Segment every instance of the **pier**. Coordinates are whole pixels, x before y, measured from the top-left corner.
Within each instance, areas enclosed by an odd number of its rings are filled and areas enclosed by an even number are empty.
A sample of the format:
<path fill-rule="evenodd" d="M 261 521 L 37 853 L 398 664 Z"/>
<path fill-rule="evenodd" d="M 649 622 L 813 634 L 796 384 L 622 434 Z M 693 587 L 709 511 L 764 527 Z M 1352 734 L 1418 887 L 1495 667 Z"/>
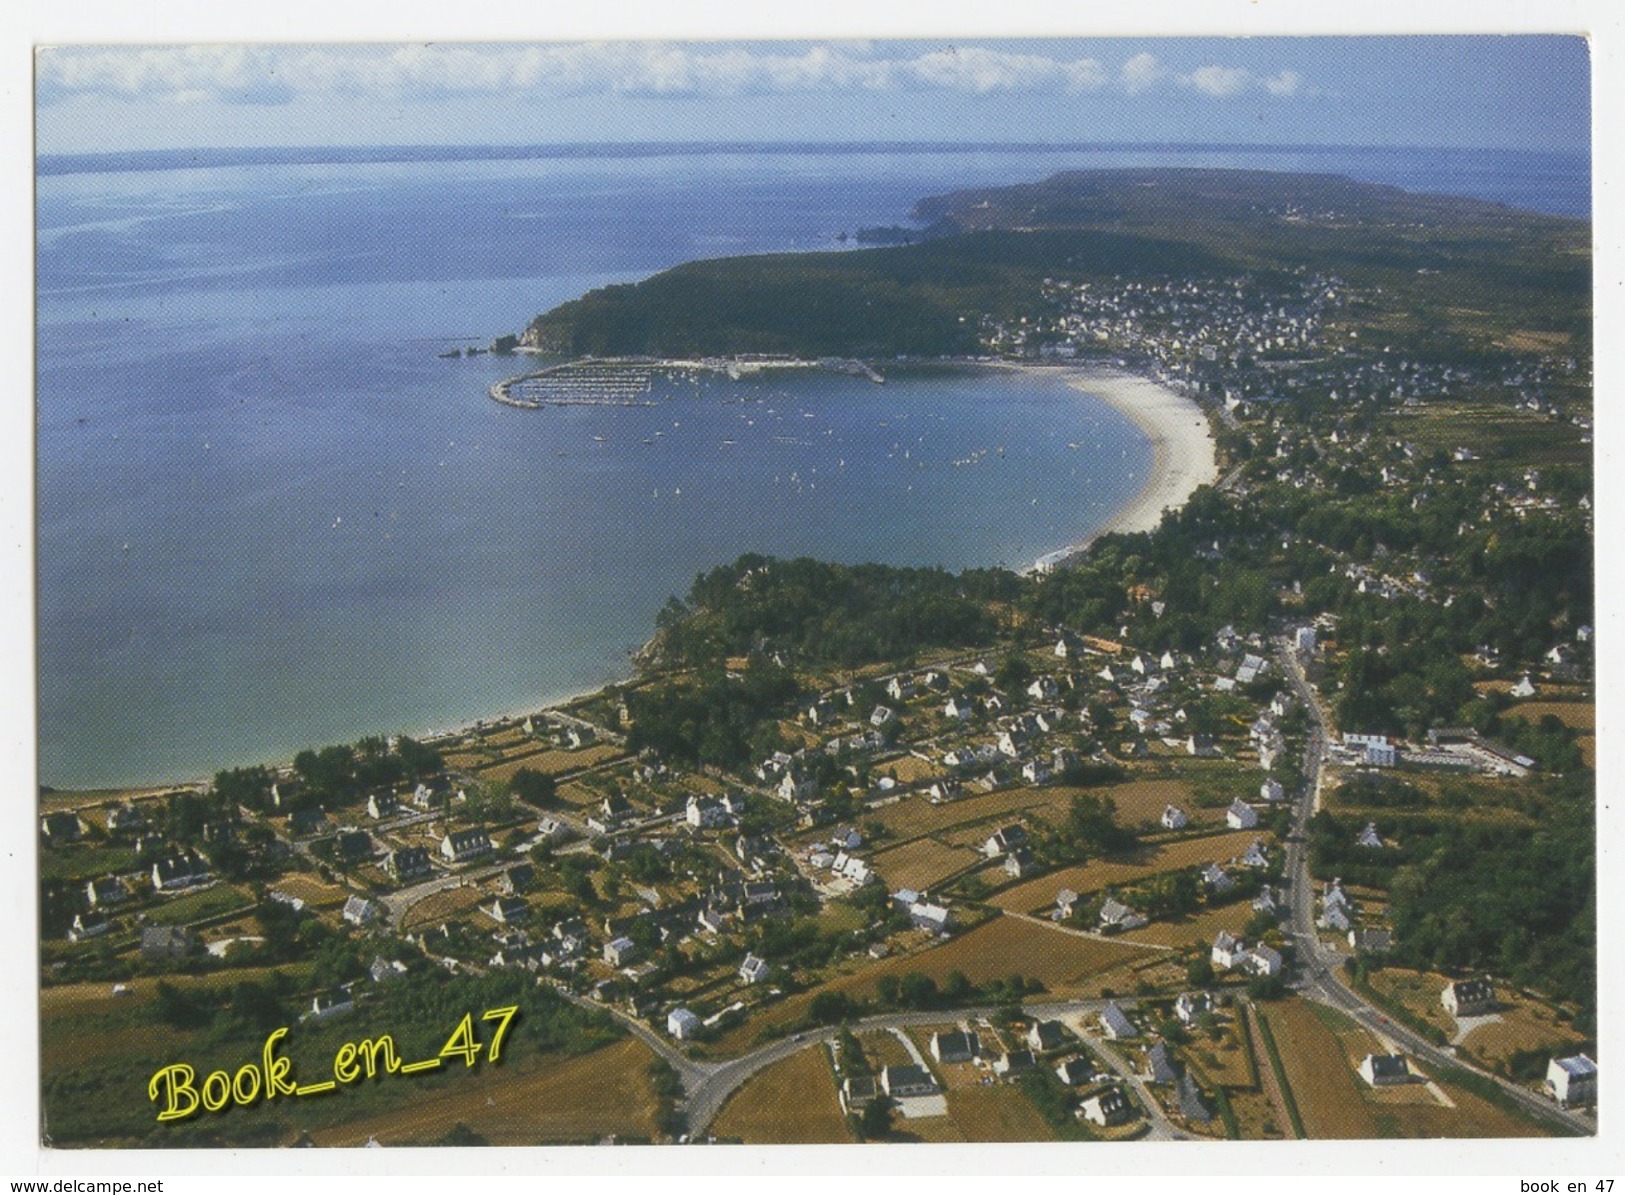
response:
<path fill-rule="evenodd" d="M 869 364 L 857 360 L 834 358 L 811 360 L 773 356 L 684 359 L 632 357 L 614 358 L 583 358 L 495 382 L 487 393 L 495 401 L 523 409 L 538 409 L 545 406 L 654 406 L 648 396 L 658 375 L 718 374 L 736 380 L 778 370 L 823 369 L 862 377 L 875 384 L 884 384 L 884 377 Z"/>

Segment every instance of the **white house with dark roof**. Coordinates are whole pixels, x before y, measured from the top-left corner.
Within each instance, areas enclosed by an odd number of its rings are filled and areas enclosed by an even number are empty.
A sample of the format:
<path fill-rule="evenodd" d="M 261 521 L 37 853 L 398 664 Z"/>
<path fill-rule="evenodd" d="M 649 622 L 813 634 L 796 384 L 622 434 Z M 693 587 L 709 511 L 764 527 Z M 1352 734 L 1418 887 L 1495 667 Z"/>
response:
<path fill-rule="evenodd" d="M 380 918 L 380 910 L 376 904 L 358 895 L 352 895 L 346 901 L 341 914 L 343 920 L 352 925 L 359 927 L 366 927 Z"/>
<path fill-rule="evenodd" d="M 1186 812 L 1172 803 L 1165 807 L 1160 820 L 1161 825 L 1166 829 L 1176 831 L 1186 828 L 1189 824 L 1190 819 Z"/>
<path fill-rule="evenodd" d="M 448 832 L 440 842 L 440 854 L 449 862 L 465 862 L 491 853 L 494 848 L 486 831 L 480 827 Z"/>
<path fill-rule="evenodd" d="M 1375 1087 L 1404 1084 L 1412 1081 L 1413 1076 L 1403 1055 L 1383 1055 L 1367 1054 L 1357 1068 L 1359 1073 L 1369 1086 Z"/>
<path fill-rule="evenodd" d="M 1285 788 L 1278 780 L 1268 779 L 1260 786 L 1260 799 L 1267 803 L 1277 803 L 1285 800 Z"/>
<path fill-rule="evenodd" d="M 1133 910 L 1113 897 L 1108 896 L 1102 905 L 1099 920 L 1099 924 L 1102 929 L 1112 929 L 1120 931 L 1128 931 L 1142 927 L 1148 924 L 1147 918 Z"/>
<path fill-rule="evenodd" d="M 1594 1060 L 1582 1053 L 1571 1057 L 1550 1059 L 1545 1082 L 1547 1091 L 1562 1107 L 1596 1104 L 1598 1067 Z"/>
<path fill-rule="evenodd" d="M 1083 1117 L 1093 1123 L 1105 1127 L 1124 1123 L 1134 1116 L 1133 1106 L 1121 1088 L 1113 1087 L 1083 1101 L 1080 1111 Z"/>
<path fill-rule="evenodd" d="M 1229 828 L 1242 830 L 1256 828 L 1258 824 L 1258 816 L 1256 810 L 1238 797 L 1226 811 L 1226 821 Z"/>
<path fill-rule="evenodd" d="M 1486 978 L 1474 978 L 1451 982 L 1441 994 L 1441 1005 L 1455 1017 L 1483 1015 L 1494 1011 L 1499 1007 L 1492 983 Z"/>
<path fill-rule="evenodd" d="M 739 970 L 739 976 L 742 982 L 752 985 L 761 982 L 767 978 L 771 971 L 771 966 L 763 959 L 753 954 L 747 954 Z"/>
<path fill-rule="evenodd" d="M 1210 960 L 1215 967 L 1228 970 L 1238 965 L 1247 952 L 1243 941 L 1226 931 L 1221 930 L 1216 936 L 1210 954 Z"/>
<path fill-rule="evenodd" d="M 930 1052 L 937 1061 L 943 1063 L 955 1063 L 972 1061 L 980 1056 L 980 1039 L 976 1033 L 966 1030 L 957 1030 L 946 1032 L 933 1032 L 930 1043 Z"/>
<path fill-rule="evenodd" d="M 881 1084 L 887 1095 L 895 1098 L 935 1094 L 938 1090 L 938 1086 L 924 1067 L 912 1064 L 884 1066 L 881 1075 Z"/>
<path fill-rule="evenodd" d="M 1385 844 L 1373 821 L 1368 823 L 1357 838 L 1356 845 L 1362 848 L 1379 850 L 1384 848 Z"/>
<path fill-rule="evenodd" d="M 697 1035 L 702 1026 L 702 1021 L 695 1013 L 686 1008 L 677 1008 L 669 1013 L 667 1019 L 667 1032 L 675 1039 L 681 1041 L 690 1040 Z"/>
<path fill-rule="evenodd" d="M 1138 1036 L 1139 1031 L 1132 1021 L 1115 1002 L 1109 1002 L 1100 1012 L 1100 1021 L 1104 1032 L 1109 1039 L 1118 1040 Z"/>

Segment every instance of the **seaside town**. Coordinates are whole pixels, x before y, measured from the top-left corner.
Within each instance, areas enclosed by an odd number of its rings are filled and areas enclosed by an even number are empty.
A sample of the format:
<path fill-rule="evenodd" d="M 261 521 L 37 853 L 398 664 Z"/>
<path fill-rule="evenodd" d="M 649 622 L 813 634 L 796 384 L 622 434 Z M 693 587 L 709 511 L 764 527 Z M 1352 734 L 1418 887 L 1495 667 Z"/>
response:
<path fill-rule="evenodd" d="M 319 1145 L 1247 1139 L 1591 1135 L 1597 1106 L 1590 344 L 1532 310 L 1529 327 L 1502 326 L 1502 308 L 1451 328 L 1393 317 L 1395 287 L 1349 271 L 1278 268 L 1171 275 L 1166 269 L 1045 275 L 1028 308 L 969 311 L 977 359 L 1149 379 L 1204 421 L 1218 476 L 1192 476 L 1156 529 L 1123 528 L 1025 575 L 836 565 L 748 556 L 714 569 L 663 611 L 630 679 L 566 704 L 422 739 L 379 735 L 180 788 L 40 795 L 45 1133 L 58 1144 Z M 447 1057 L 460 1016 L 518 1006 L 501 1064 L 342 1087 L 320 1100 L 268 1100 L 157 1124 L 148 1078 L 182 1059 L 200 1076 L 228 1069 L 279 1027 L 300 1070 L 319 1076 L 343 1043 L 390 1033 L 402 1059 Z M 1342 228 L 1343 213 L 1286 205 L 1268 219 Z M 1163 470 L 1196 469 L 1170 426 Z M 616 401 L 645 401 L 623 378 Z"/>

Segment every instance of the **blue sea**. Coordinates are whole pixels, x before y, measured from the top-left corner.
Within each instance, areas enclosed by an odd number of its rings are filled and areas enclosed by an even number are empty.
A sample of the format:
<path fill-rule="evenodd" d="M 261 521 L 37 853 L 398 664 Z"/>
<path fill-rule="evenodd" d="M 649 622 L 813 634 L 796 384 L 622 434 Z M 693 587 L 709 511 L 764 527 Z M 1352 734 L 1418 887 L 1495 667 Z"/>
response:
<path fill-rule="evenodd" d="M 438 353 L 522 329 L 533 315 L 597 285 L 631 281 L 691 258 L 796 249 L 842 250 L 841 233 L 906 221 L 916 199 L 960 187 L 1035 180 L 1062 169 L 1153 163 L 1321 171 L 1577 216 L 1589 213 L 1589 162 L 1564 155 L 1408 150 L 900 147 L 879 150 L 786 147 L 572 152 L 243 154 L 40 160 L 37 200 L 38 607 L 41 782 L 59 786 L 103 786 L 188 778 L 370 733 L 418 733 L 545 703 L 622 676 L 661 605 L 702 571 L 747 551 L 917 565 L 1018 567 L 1099 527 L 1139 489 L 1152 454 L 1131 422 L 1063 386 L 987 375 L 894 375 L 884 387 L 843 377 L 671 383 L 656 390 L 654 407 L 511 410 L 485 397 L 490 382 L 524 368 L 526 358 L 443 359 Z"/>

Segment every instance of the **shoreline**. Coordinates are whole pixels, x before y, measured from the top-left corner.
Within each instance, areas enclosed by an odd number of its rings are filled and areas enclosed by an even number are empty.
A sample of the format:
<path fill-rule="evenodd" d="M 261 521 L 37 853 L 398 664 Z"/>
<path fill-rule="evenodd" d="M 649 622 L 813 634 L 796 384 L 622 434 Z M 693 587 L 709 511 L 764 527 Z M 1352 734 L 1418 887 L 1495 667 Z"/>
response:
<path fill-rule="evenodd" d="M 1154 530 L 1166 509 L 1182 506 L 1196 489 L 1219 476 L 1211 424 L 1199 404 L 1158 381 L 1112 365 L 1086 363 L 1043 364 L 962 360 L 951 364 L 1063 380 L 1070 388 L 1101 400 L 1131 420 L 1151 445 L 1154 460 L 1148 477 L 1130 501 L 1098 528 L 1016 570 L 1023 576 L 1043 572 L 1081 554 L 1102 534 Z M 542 705 L 473 717 L 449 727 L 400 732 L 425 743 L 465 735 L 478 727 L 540 714 L 601 693 L 605 687 L 635 679 L 635 668 L 592 689 L 570 693 Z M 125 785 L 76 789 L 63 786 L 35 796 L 39 807 L 70 802 L 94 803 L 117 799 L 124 794 L 145 794 L 208 785 L 213 775 L 182 780 L 133 782 Z M 274 769 L 291 764 L 291 758 L 261 764 Z"/>
<path fill-rule="evenodd" d="M 1101 526 L 1062 547 L 1044 555 L 1022 571 L 1024 575 L 1048 570 L 1086 551 L 1095 540 L 1106 534 L 1154 531 L 1166 510 L 1181 508 L 1196 490 L 1220 476 L 1216 452 L 1217 445 L 1207 414 L 1198 403 L 1157 380 L 1115 366 L 1090 364 L 1036 365 L 1011 362 L 998 367 L 1032 376 L 1060 378 L 1072 389 L 1099 399 L 1131 420 L 1153 448 L 1151 472 L 1132 499 Z"/>

